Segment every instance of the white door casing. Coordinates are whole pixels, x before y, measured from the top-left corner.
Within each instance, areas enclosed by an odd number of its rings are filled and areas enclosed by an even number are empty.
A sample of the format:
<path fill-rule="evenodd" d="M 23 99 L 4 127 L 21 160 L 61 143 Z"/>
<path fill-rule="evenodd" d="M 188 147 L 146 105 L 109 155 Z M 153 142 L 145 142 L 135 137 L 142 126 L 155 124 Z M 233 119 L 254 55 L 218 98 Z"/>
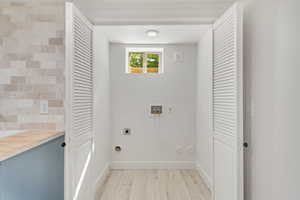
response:
<path fill-rule="evenodd" d="M 90 199 L 91 191 L 91 186 L 89 182 L 91 174 L 89 169 L 91 164 L 93 137 L 93 55 L 92 40 L 93 26 L 75 6 L 71 3 L 66 3 L 66 69 L 65 73 L 66 81 L 66 97 L 65 101 L 66 115 L 65 119 L 66 121 L 66 138 L 65 165 L 65 200 L 81 200 Z"/>
<path fill-rule="evenodd" d="M 213 147 L 213 200 L 243 200 L 243 112 L 243 81 L 242 50 L 242 10 L 239 3 L 236 3 L 217 20 L 213 26 L 213 47 L 212 100 Z"/>

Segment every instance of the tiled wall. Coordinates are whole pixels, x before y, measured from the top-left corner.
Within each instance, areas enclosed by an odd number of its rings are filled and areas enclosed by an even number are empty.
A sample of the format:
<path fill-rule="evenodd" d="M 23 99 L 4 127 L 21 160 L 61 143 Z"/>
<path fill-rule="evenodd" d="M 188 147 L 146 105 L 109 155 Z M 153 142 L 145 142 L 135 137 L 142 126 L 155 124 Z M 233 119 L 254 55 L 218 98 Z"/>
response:
<path fill-rule="evenodd" d="M 64 70 L 65 66 L 64 29 L 64 0 L 43 0 L 19 1 L 19 2 L 11 3 L 6 3 L 0 2 L 0 130 L 25 129 L 63 129 L 64 121 Z M 40 114 L 40 100 L 49 100 L 49 114 Z"/>

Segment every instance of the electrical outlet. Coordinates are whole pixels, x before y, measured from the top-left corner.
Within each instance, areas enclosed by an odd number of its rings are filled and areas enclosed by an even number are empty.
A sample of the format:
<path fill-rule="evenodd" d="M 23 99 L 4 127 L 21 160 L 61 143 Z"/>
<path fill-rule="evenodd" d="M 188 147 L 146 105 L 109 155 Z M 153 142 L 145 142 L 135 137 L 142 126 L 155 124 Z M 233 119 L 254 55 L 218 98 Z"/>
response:
<path fill-rule="evenodd" d="M 190 154 L 194 154 L 195 152 L 194 146 L 192 145 L 188 145 L 186 148 L 186 152 L 188 152 Z"/>
<path fill-rule="evenodd" d="M 184 151 L 182 146 L 180 145 L 178 145 L 176 149 L 177 154 L 182 154 L 183 152 Z"/>
<path fill-rule="evenodd" d="M 40 114 L 48 114 L 49 110 L 48 109 L 48 100 L 41 100 L 40 103 Z"/>
<path fill-rule="evenodd" d="M 179 52 L 175 52 L 174 55 L 174 61 L 177 63 L 185 61 L 184 60 L 184 53 L 181 51 L 177 51 Z"/>
<path fill-rule="evenodd" d="M 175 110 L 173 106 L 169 106 L 168 109 L 168 114 L 170 114 L 174 113 L 174 109 Z"/>

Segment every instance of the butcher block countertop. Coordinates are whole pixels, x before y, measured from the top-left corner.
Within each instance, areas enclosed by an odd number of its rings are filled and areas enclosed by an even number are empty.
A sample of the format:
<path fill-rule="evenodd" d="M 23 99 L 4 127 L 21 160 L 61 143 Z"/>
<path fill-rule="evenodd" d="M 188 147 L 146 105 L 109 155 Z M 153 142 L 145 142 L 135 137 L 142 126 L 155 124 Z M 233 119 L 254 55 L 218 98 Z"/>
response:
<path fill-rule="evenodd" d="M 33 131 L 26 131 L 13 135 L 5 137 L 0 138 L 0 162 L 8 159 L 38 146 L 42 144 L 46 143 L 59 137 L 64 135 L 64 131 L 56 131 L 50 130 L 52 131 L 44 130 L 35 130 Z"/>

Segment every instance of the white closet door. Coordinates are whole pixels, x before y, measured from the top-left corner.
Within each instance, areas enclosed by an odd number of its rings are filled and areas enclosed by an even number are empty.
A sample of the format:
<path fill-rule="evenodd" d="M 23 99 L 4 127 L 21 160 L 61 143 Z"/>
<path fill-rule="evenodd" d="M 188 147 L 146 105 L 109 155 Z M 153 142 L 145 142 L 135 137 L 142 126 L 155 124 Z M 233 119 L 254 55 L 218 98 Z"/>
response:
<path fill-rule="evenodd" d="M 242 18 L 240 4 L 235 4 L 214 24 L 213 29 L 214 40 L 213 61 L 213 103 L 213 165 L 213 194 L 214 200 L 243 200 L 243 91 L 242 48 Z"/>
<path fill-rule="evenodd" d="M 66 168 L 65 172 L 66 176 L 65 182 L 66 192 L 65 200 L 83 200 L 90 199 L 92 193 L 91 189 L 93 188 L 90 184 L 90 165 L 92 153 L 93 137 L 93 59 L 92 38 L 93 26 L 80 12 L 72 3 L 66 3 L 66 57 L 67 61 L 66 70 L 66 135 L 67 142 L 66 155 Z"/>

